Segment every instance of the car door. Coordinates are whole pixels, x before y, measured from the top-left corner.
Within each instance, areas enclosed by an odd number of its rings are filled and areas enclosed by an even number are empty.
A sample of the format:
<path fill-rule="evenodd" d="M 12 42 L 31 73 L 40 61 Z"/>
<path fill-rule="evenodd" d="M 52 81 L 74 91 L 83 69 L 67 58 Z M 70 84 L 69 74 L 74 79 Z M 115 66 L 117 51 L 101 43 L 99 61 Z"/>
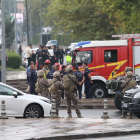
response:
<path fill-rule="evenodd" d="M 13 93 L 14 91 L 10 88 L 6 86 L 0 85 L 0 104 L 3 99 L 5 101 L 6 109 L 6 114 L 8 115 L 12 115 L 10 116 L 14 115 L 18 115 L 20 113 L 21 105 L 21 98 L 19 97 L 15 98 L 13 95 Z M 0 106 L 0 113 L 1 111 L 1 104 Z"/>

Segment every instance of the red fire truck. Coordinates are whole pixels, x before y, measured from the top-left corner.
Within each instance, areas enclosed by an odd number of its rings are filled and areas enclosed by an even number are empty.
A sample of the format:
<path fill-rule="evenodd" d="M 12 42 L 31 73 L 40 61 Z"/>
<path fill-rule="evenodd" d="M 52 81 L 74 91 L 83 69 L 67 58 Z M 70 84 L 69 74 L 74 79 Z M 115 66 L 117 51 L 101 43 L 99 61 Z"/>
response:
<path fill-rule="evenodd" d="M 112 93 L 112 91 L 108 91 L 106 88 L 106 81 L 120 76 L 124 76 L 125 72 L 124 71 L 125 67 L 129 66 L 133 68 L 134 75 L 140 73 L 140 34 L 126 34 L 124 35 L 112 35 L 112 37 L 117 37 L 121 39 L 119 40 L 98 41 L 86 41 L 78 43 L 75 49 L 73 60 L 74 63 L 78 64 L 80 71 L 84 72 L 84 70 L 82 66 L 82 62 L 87 62 L 88 64 L 92 78 L 93 84 L 91 85 L 90 92 L 91 96 L 93 96 L 97 98 L 100 98 L 107 97 L 107 95 Z M 112 76 L 112 72 L 114 72 L 114 76 Z"/>

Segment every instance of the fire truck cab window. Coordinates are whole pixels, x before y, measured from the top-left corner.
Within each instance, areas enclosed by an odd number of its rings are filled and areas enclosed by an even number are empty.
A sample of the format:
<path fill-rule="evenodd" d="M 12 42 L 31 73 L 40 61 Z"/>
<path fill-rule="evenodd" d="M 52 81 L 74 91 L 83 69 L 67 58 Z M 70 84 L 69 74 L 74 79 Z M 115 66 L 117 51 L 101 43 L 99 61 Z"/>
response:
<path fill-rule="evenodd" d="M 107 63 L 113 62 L 117 62 L 118 60 L 118 54 L 117 50 L 105 50 L 104 53 L 104 61 Z"/>
<path fill-rule="evenodd" d="M 87 62 L 88 64 L 92 63 L 92 51 L 78 51 L 76 54 L 76 62 L 79 63 Z"/>

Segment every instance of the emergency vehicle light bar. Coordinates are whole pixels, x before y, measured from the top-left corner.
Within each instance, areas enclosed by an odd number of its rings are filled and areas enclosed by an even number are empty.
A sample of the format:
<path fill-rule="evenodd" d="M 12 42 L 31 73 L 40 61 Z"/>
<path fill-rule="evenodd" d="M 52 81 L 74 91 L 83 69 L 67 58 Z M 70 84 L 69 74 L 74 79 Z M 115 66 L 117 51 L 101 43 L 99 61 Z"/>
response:
<path fill-rule="evenodd" d="M 112 35 L 112 37 L 117 38 L 118 37 L 123 38 L 127 38 L 140 37 L 140 34 L 121 34 L 119 35 Z"/>

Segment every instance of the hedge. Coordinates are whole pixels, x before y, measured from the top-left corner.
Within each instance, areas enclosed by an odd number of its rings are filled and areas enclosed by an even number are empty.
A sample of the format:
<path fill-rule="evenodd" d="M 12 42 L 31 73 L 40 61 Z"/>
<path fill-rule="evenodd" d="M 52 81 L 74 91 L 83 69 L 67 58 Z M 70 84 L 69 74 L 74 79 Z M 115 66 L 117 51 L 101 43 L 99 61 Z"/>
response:
<path fill-rule="evenodd" d="M 21 56 L 16 54 L 16 53 L 12 51 L 8 52 L 10 51 L 7 51 L 8 58 L 7 67 L 9 67 L 15 69 L 16 69 L 20 68 L 21 62 Z"/>

